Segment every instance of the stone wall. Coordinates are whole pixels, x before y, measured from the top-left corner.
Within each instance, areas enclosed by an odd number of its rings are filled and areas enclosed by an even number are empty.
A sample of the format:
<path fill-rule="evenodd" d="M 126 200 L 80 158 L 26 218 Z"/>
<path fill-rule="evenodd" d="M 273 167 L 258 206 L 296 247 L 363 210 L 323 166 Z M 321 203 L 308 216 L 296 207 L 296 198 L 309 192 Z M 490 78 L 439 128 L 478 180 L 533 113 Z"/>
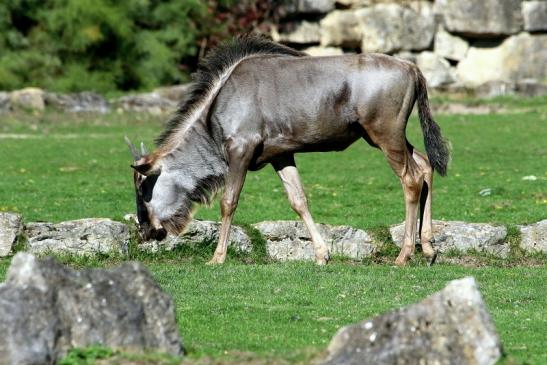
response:
<path fill-rule="evenodd" d="M 497 0 L 466 1 L 446 0 L 422 1 L 394 0 L 285 0 L 284 17 L 271 33 L 274 40 L 302 49 L 313 55 L 336 55 L 344 53 L 375 52 L 392 54 L 415 62 L 422 70 L 428 81 L 430 87 L 449 91 L 476 90 L 483 96 L 517 93 L 536 95 L 547 93 L 547 1 Z"/>

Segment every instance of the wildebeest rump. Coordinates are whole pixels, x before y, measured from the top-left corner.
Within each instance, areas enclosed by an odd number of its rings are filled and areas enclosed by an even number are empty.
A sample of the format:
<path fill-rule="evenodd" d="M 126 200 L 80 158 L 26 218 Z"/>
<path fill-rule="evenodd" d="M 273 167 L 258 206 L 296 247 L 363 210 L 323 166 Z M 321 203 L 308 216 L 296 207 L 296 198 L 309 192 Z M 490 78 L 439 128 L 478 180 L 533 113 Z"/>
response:
<path fill-rule="evenodd" d="M 402 184 L 405 198 L 406 210 L 404 243 L 396 263 L 403 264 L 413 255 L 418 207 L 420 202 L 422 217 L 420 231 L 423 254 L 432 256 L 431 198 L 433 169 L 445 176 L 448 159 L 448 149 L 430 113 L 425 80 L 419 69 L 410 62 L 380 54 L 368 54 L 322 57 L 312 57 L 260 37 L 244 35 L 212 51 L 201 66 L 190 98 L 181 106 L 157 141 L 157 149 L 150 154 L 131 146 L 135 161 L 134 166 L 138 216 L 141 233 L 144 239 L 165 237 L 167 231 L 176 234 L 181 233 L 189 222 L 194 203 L 208 202 L 216 191 L 225 186 L 221 202 L 222 225 L 218 245 L 210 263 L 221 263 L 225 260 L 230 227 L 247 171 L 256 170 L 270 163 L 283 181 L 292 207 L 304 221 L 311 235 L 317 263 L 325 264 L 329 256 L 328 250 L 311 217 L 295 163 L 294 153 L 342 150 L 360 138 L 381 150 Z M 406 139 L 405 130 L 408 119 L 416 100 L 426 148 L 427 156 L 414 149 Z"/>

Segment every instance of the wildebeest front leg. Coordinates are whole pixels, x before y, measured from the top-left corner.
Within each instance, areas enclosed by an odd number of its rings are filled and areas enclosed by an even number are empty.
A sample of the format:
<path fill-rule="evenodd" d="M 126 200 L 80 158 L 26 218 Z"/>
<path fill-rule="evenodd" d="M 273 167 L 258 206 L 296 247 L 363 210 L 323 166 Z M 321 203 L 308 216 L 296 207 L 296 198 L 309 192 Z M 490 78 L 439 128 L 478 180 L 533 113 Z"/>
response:
<path fill-rule="evenodd" d="M 300 179 L 298 171 L 295 165 L 294 156 L 290 155 L 282 158 L 272 163 L 275 169 L 283 183 L 293 210 L 299 215 L 304 222 L 311 236 L 314 247 L 316 263 L 320 265 L 326 264 L 329 259 L 329 253 L 328 248 L 318 230 L 310 213 L 305 195 Z"/>
<path fill-rule="evenodd" d="M 225 189 L 220 203 L 221 207 L 221 216 L 222 216 L 219 240 L 212 259 L 207 264 L 223 264 L 226 258 L 227 248 L 231 224 L 238 202 L 241 190 L 243 186 L 247 171 L 248 165 L 253 149 L 244 143 L 239 143 L 236 147 L 229 149 L 229 169 L 225 184 Z"/>

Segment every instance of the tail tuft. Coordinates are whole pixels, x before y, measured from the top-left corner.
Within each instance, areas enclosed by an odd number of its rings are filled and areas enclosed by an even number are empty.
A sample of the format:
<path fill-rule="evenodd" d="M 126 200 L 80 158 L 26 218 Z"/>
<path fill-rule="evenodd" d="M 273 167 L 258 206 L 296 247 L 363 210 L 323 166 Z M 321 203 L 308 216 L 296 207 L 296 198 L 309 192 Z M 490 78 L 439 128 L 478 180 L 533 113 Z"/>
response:
<path fill-rule="evenodd" d="M 447 167 L 450 156 L 448 145 L 448 142 L 442 137 L 439 125 L 434 121 L 430 110 L 426 82 L 425 78 L 419 69 L 415 69 L 417 70 L 416 88 L 418 109 L 420 122 L 424 137 L 424 142 L 429 161 L 433 169 L 438 172 L 441 176 L 445 176 L 447 172 Z"/>

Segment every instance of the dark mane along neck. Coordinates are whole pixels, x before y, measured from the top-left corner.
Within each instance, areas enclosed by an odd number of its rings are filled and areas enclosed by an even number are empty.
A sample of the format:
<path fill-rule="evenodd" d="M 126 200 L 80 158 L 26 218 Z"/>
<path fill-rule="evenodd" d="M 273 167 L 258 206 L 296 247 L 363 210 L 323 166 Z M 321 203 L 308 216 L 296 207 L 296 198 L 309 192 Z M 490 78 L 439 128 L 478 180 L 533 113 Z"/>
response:
<path fill-rule="evenodd" d="M 306 54 L 274 42 L 262 36 L 256 35 L 243 35 L 222 44 L 209 52 L 208 56 L 199 64 L 197 73 L 193 77 L 193 82 L 189 96 L 167 123 L 166 128 L 155 141 L 159 149 L 169 149 L 169 144 L 176 138 L 175 134 L 179 131 L 185 132 L 192 123 L 198 118 L 200 113 L 207 108 L 206 104 L 210 104 L 235 66 L 245 58 L 255 55 L 283 55 L 297 57 L 306 55 Z"/>

